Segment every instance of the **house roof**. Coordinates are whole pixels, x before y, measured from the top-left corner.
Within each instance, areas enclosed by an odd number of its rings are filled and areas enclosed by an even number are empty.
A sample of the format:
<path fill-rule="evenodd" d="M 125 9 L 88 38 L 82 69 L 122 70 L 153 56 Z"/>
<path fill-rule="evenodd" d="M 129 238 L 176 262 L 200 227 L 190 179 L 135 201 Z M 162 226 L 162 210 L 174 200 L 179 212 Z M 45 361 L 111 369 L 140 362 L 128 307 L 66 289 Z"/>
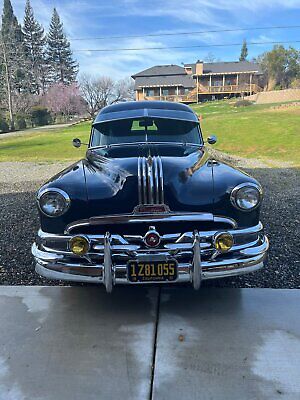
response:
<path fill-rule="evenodd" d="M 192 74 L 187 74 L 185 68 L 177 65 L 157 65 L 142 71 L 136 74 L 132 75 L 132 77 L 135 81 L 135 90 L 145 87 L 149 87 L 178 86 L 186 88 L 194 88 L 196 85 L 192 75 L 196 73 L 196 63 L 192 64 L 185 64 L 185 67 L 192 67 Z M 226 62 L 204 63 L 203 74 L 209 74 L 234 73 L 253 72 L 257 74 L 261 74 L 261 71 L 258 64 L 246 61 L 240 62 Z"/>
<path fill-rule="evenodd" d="M 137 77 L 156 76 L 160 76 L 169 75 L 167 76 L 174 75 L 186 75 L 185 69 L 183 67 L 176 65 L 170 64 L 172 65 L 157 65 L 142 71 L 136 74 L 132 75 L 132 78 L 134 79 Z"/>
<path fill-rule="evenodd" d="M 187 88 L 195 88 L 195 82 L 192 77 L 192 76 L 185 73 L 181 75 L 172 75 L 150 76 L 136 76 L 135 81 L 135 90 L 139 88 L 146 87 L 150 87 L 177 86 Z"/>
<path fill-rule="evenodd" d="M 225 73 L 232 72 L 236 73 L 241 72 L 252 72 L 261 73 L 259 65 L 253 62 L 243 61 L 238 61 L 234 62 L 225 62 L 203 63 L 203 74 L 216 73 Z M 192 67 L 192 73 L 195 74 L 196 72 L 196 63 L 192 64 L 185 64 L 185 67 Z"/>

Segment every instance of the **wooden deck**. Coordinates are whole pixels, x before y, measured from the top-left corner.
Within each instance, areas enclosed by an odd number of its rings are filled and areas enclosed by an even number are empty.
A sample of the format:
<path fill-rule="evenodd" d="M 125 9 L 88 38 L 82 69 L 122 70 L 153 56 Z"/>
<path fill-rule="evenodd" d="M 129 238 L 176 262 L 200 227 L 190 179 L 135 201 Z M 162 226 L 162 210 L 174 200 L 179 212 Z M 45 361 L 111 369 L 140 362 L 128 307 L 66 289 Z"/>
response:
<path fill-rule="evenodd" d="M 255 94 L 264 90 L 256 84 L 244 84 L 240 85 L 236 85 L 214 86 L 210 86 L 206 87 L 199 84 L 198 90 L 196 88 L 186 95 L 179 95 L 145 96 L 143 99 L 153 101 L 153 100 L 162 101 L 168 101 L 186 103 L 193 103 L 197 102 L 197 94 L 201 99 L 201 95 L 226 94 Z"/>
<path fill-rule="evenodd" d="M 257 93 L 263 90 L 256 84 L 244 84 L 242 85 L 236 85 L 214 86 L 210 86 L 206 87 L 202 86 L 200 87 L 198 92 L 200 95 L 203 94 L 215 94 L 222 93 L 226 94 L 245 93 Z"/>

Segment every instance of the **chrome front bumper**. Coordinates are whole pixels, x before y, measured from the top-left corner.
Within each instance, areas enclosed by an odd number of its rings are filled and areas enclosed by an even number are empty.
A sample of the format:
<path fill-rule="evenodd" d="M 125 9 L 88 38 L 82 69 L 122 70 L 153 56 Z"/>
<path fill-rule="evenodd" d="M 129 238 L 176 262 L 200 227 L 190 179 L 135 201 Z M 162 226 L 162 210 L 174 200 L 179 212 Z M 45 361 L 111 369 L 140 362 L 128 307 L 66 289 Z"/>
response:
<path fill-rule="evenodd" d="M 244 274 L 255 271 L 263 267 L 269 244 L 267 237 L 263 233 L 263 227 L 261 223 L 251 228 L 226 230 L 233 235 L 235 243 L 231 250 L 224 254 L 218 254 L 213 245 L 213 238 L 217 231 L 189 232 L 182 234 L 169 234 L 162 236 L 161 248 L 151 249 L 141 246 L 141 237 L 130 235 L 85 235 L 90 239 L 91 249 L 86 256 L 76 256 L 68 250 L 68 242 L 74 235 L 67 234 L 59 235 L 50 234 L 39 231 L 37 242 L 32 245 L 32 253 L 36 261 L 36 272 L 49 279 L 104 284 L 109 293 L 116 284 L 143 284 L 147 282 L 139 282 L 133 283 L 128 280 L 127 273 L 127 262 L 133 259 L 140 261 L 167 261 L 174 258 L 178 264 L 178 276 L 175 282 L 156 282 L 160 283 L 191 283 L 195 289 L 199 288 L 202 280 L 213 279 Z"/>

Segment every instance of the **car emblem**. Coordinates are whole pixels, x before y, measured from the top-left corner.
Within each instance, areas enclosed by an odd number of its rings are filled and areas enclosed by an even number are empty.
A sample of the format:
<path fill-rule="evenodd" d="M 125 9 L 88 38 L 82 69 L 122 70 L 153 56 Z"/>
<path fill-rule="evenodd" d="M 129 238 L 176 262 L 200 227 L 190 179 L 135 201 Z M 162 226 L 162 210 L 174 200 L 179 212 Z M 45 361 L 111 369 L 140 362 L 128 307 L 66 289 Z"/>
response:
<path fill-rule="evenodd" d="M 151 247 L 156 247 L 160 244 L 161 240 L 161 238 L 159 234 L 155 229 L 155 227 L 149 227 L 149 231 L 146 234 L 143 239 L 146 246 Z"/>

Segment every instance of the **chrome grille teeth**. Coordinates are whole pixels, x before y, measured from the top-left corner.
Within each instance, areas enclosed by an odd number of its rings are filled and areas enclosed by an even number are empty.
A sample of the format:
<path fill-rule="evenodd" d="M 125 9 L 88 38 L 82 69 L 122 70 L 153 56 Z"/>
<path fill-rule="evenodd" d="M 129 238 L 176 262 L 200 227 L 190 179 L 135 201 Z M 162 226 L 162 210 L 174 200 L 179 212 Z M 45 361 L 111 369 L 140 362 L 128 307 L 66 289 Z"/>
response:
<path fill-rule="evenodd" d="M 164 204 L 163 175 L 163 171 L 161 158 L 159 156 L 149 157 L 150 158 L 142 157 L 138 157 L 138 184 L 139 200 L 139 204 Z"/>

